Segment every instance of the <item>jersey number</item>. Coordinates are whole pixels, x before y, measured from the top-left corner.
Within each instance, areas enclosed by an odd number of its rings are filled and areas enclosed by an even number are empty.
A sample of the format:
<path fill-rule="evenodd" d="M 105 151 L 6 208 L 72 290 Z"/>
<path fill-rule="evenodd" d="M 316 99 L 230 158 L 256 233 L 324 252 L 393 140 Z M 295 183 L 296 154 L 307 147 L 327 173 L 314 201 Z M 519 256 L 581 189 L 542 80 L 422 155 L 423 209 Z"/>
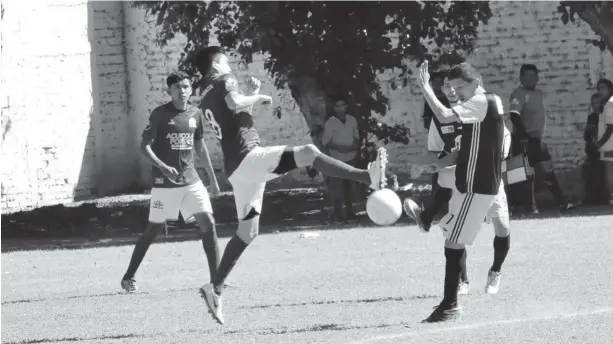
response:
<path fill-rule="evenodd" d="M 222 134 L 220 125 L 217 123 L 211 110 L 207 109 L 206 109 L 204 113 L 204 115 L 210 126 L 213 130 L 216 137 L 220 140 L 222 139 Z"/>

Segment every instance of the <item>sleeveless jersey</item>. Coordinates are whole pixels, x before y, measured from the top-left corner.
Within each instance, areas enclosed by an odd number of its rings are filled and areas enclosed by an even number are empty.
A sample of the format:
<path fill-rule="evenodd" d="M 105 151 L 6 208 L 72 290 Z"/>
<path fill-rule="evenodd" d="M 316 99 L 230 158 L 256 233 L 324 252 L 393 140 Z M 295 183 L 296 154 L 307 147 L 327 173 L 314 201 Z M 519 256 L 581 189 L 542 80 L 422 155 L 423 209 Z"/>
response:
<path fill-rule="evenodd" d="M 456 188 L 462 193 L 473 193 L 494 195 L 498 193 L 501 177 L 502 152 L 504 133 L 503 110 L 501 101 L 495 94 L 486 92 L 485 96 L 487 100 L 487 112 L 482 122 L 462 124 L 462 135 L 458 137 L 459 143 L 459 150 L 456 168 Z"/>
<path fill-rule="evenodd" d="M 215 135 L 220 142 L 224 158 L 224 166 L 227 173 L 231 175 L 240 164 L 245 156 L 255 147 L 260 146 L 261 142 L 257 132 L 249 109 L 243 109 L 231 110 L 226 103 L 225 96 L 233 90 L 242 94 L 239 88 L 237 79 L 232 74 L 226 74 L 206 80 L 203 86 L 202 98 L 200 104 L 202 110 L 205 118 L 213 130 Z"/>
<path fill-rule="evenodd" d="M 199 140 L 203 138 L 203 123 L 202 112 L 190 104 L 185 111 L 176 109 L 171 102 L 153 109 L 149 122 L 142 135 L 142 139 L 152 143 L 151 148 L 157 157 L 167 165 L 176 169 L 179 175 L 176 180 L 169 180 L 155 165 L 152 171 L 154 188 L 174 188 L 192 184 L 200 180 L 194 164 L 194 140 Z"/>

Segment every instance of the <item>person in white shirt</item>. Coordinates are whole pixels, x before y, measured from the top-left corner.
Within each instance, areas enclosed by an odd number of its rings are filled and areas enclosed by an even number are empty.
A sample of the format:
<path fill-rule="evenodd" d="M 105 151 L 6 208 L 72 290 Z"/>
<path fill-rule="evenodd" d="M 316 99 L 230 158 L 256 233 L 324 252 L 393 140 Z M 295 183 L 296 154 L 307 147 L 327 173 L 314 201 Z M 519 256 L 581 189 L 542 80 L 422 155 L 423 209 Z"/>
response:
<path fill-rule="evenodd" d="M 347 113 L 347 104 L 343 99 L 337 99 L 334 105 L 334 116 L 331 116 L 325 123 L 322 141 L 322 145 L 329 151 L 330 156 L 352 166 L 355 166 L 360 144 L 357 119 Z M 340 220 L 352 219 L 356 216 L 353 212 L 353 185 L 352 181 L 329 177 L 329 190 L 334 212 L 334 220 Z M 342 214 L 341 210 L 343 202 L 345 206 L 345 214 Z"/>

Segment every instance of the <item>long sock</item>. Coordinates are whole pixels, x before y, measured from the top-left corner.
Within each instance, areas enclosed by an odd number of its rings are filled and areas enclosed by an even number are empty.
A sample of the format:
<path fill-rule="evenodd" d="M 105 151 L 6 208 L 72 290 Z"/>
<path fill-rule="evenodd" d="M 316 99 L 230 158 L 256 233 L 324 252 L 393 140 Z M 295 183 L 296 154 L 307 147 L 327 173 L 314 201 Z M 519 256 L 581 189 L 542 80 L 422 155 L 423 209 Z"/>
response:
<path fill-rule="evenodd" d="M 557 177 L 554 172 L 549 172 L 544 175 L 544 180 L 547 187 L 554 196 L 559 205 L 564 206 L 567 204 L 567 199 L 564 193 L 559 184 Z"/>
<path fill-rule="evenodd" d="M 465 249 L 455 249 L 445 248 L 446 266 L 445 271 L 444 294 L 443 304 L 452 305 L 457 303 L 457 294 L 461 273 L 464 268 L 463 263 L 465 263 L 462 259 Z"/>
<path fill-rule="evenodd" d="M 209 268 L 210 276 L 210 280 L 214 281 L 216 276 L 218 267 L 220 263 L 220 255 L 218 243 L 218 240 L 215 229 L 213 231 L 202 233 L 201 238 L 202 243 L 205 254 L 206 255 Z"/>
<path fill-rule="evenodd" d="M 320 171 L 320 172 L 326 176 L 352 180 L 366 184 L 370 184 L 370 176 L 367 170 L 361 170 L 324 154 L 319 154 L 313 162 L 313 167 Z"/>
<path fill-rule="evenodd" d="M 244 251 L 248 245 L 241 239 L 235 234 L 230 240 L 225 248 L 224 253 L 218 268 L 216 276 L 214 282 L 215 291 L 219 294 L 223 291 L 223 287 L 226 279 L 233 268 Z"/>
<path fill-rule="evenodd" d="M 451 199 L 452 189 L 439 187 L 435 191 L 431 203 L 427 205 L 422 213 L 422 220 L 427 223 L 431 224 L 433 220 L 435 215 L 441 211 L 449 201 Z"/>
<path fill-rule="evenodd" d="M 502 264 L 505 260 L 507 255 L 510 248 L 510 236 L 504 237 L 495 236 L 493 243 L 494 249 L 494 261 L 490 271 L 500 272 Z"/>
<path fill-rule="evenodd" d="M 467 275 L 466 260 L 467 262 L 467 251 L 468 250 L 464 249 L 464 253 L 462 255 L 462 261 L 463 269 L 462 269 L 460 278 L 461 282 L 465 283 L 469 283 L 469 281 Z"/>
<path fill-rule="evenodd" d="M 125 280 L 133 278 L 141 263 L 148 249 L 155 238 L 156 234 L 148 234 L 147 230 L 138 240 L 136 244 L 130 261 L 129 266 L 123 278 Z"/>

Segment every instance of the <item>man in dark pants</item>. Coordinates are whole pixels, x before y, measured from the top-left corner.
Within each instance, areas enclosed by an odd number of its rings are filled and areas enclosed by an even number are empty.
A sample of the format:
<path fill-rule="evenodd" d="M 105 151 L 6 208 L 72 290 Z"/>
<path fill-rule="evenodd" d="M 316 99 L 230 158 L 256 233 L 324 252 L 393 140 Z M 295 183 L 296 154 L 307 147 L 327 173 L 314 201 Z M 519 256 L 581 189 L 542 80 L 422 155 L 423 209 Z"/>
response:
<path fill-rule="evenodd" d="M 561 211 L 566 211 L 574 208 L 561 188 L 554 170 L 550 155 L 543 139 L 545 129 L 546 111 L 544 104 L 544 93 L 536 87 L 538 80 L 538 70 L 535 65 L 525 64 L 520 69 L 520 86 L 513 92 L 510 98 L 510 115 L 514 130 L 513 141 L 513 154 L 515 155 L 524 150 L 526 151 L 530 165 L 542 178 L 559 205 Z M 527 210 L 533 213 L 538 213 L 534 197 L 535 187 L 535 177 L 526 182 L 528 190 L 522 190 L 521 202 Z M 519 185 L 513 187 L 515 196 L 519 194 Z"/>

